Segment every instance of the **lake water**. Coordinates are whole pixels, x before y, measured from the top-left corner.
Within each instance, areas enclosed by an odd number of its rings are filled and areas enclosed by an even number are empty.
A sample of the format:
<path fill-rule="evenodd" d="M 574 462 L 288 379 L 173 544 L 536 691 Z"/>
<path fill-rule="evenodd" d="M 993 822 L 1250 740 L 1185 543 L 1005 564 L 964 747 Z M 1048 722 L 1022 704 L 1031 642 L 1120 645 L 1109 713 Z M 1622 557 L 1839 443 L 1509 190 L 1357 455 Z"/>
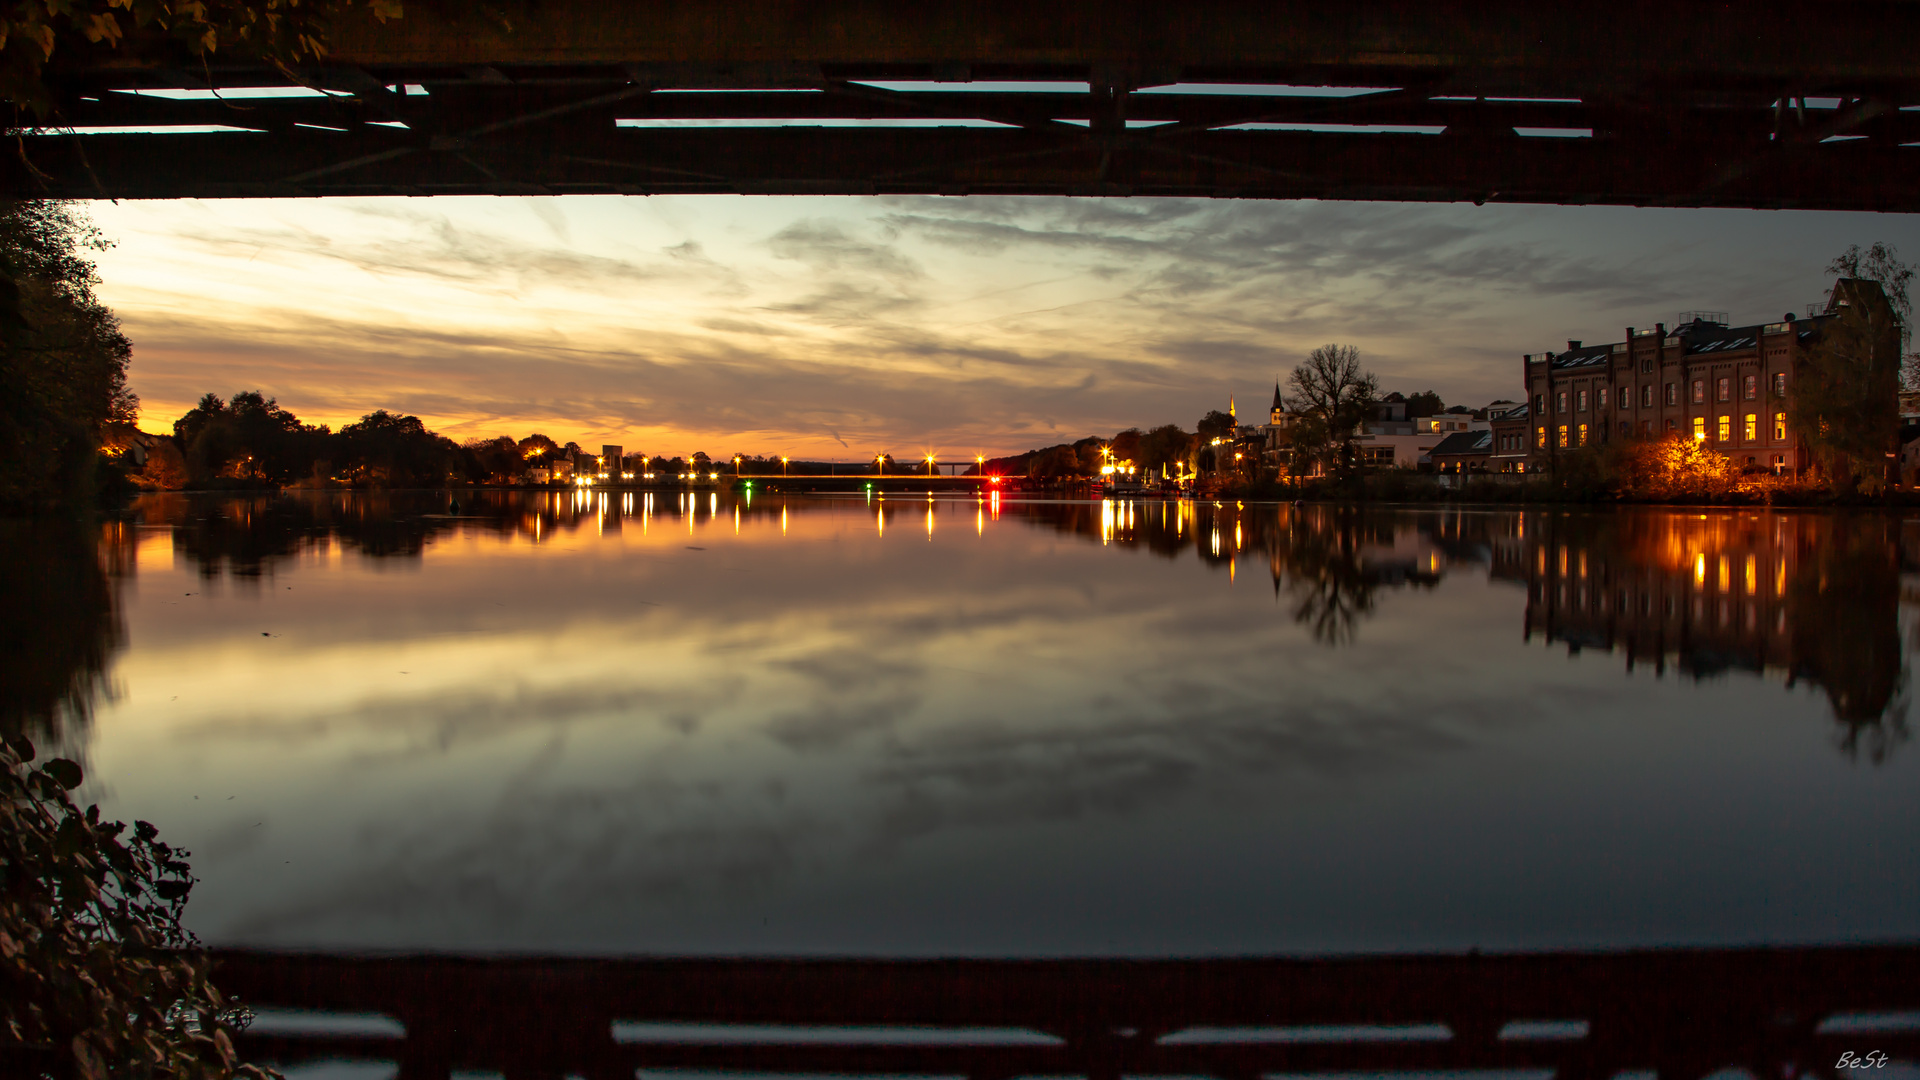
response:
<path fill-rule="evenodd" d="M 87 795 L 116 817 L 149 819 L 195 854 L 190 924 L 210 945 L 708 955 L 1223 955 L 1920 939 L 1920 756 L 1908 720 L 1920 522 L 1876 514 L 1333 508 L 1199 503 L 994 501 L 926 496 L 745 498 L 704 493 L 470 495 L 456 518 L 444 494 L 146 498 L 94 531 L 8 525 L 4 600 L 13 722 L 65 694 L 72 705 L 51 739 L 88 764 Z"/>

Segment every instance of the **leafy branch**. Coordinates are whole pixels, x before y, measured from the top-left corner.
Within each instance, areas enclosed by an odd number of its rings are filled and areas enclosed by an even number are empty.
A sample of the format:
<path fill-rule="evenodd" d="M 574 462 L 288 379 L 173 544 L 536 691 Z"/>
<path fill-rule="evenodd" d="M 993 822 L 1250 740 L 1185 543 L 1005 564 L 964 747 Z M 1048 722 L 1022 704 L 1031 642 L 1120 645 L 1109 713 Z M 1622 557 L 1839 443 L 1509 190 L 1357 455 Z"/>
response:
<path fill-rule="evenodd" d="M 75 69 L 107 52 L 168 53 L 202 66 L 221 49 L 261 58 L 298 83 L 297 66 L 325 59 L 333 18 L 361 3 L 381 22 L 402 16 L 400 0 L 15 0 L 11 4 L 0 0 L 0 96 L 18 109 L 30 110 L 41 122 L 55 112 L 58 102 L 47 81 L 48 68 Z"/>
<path fill-rule="evenodd" d="M 84 779 L 79 764 L 58 758 L 33 766 L 34 748 L 25 738 L 0 742 L 0 1042 L 71 1055 L 75 1074 L 85 1080 L 178 1078 L 182 1080 L 268 1080 L 272 1072 L 238 1061 L 230 1036 L 251 1018 L 243 1006 L 224 996 L 209 982 L 209 961 L 180 920 L 194 881 L 185 852 L 161 841 L 153 824 L 102 822 L 97 805 L 81 811 L 70 794 Z"/>

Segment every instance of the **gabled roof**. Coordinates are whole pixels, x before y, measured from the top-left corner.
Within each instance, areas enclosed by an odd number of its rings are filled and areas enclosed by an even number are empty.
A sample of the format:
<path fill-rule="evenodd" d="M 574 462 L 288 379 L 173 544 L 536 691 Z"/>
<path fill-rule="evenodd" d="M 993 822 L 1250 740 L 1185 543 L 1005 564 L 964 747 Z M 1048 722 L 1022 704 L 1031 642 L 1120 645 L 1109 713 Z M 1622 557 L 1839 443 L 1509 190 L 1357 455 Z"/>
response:
<path fill-rule="evenodd" d="M 1781 324 L 1754 324 L 1731 328 L 1722 324 L 1694 321 L 1669 330 L 1669 338 L 1677 337 L 1681 339 L 1684 355 L 1738 351 L 1755 348 L 1767 327 Z M 1603 365 L 1622 343 L 1607 343 L 1568 351 L 1554 356 L 1550 365 L 1555 371 Z M 1822 315 L 1800 320 L 1792 324 L 1797 331 L 1797 340 L 1804 342 L 1811 338 L 1822 324 L 1834 316 Z"/>
<path fill-rule="evenodd" d="M 1554 356 L 1550 366 L 1555 369 L 1562 369 L 1592 366 L 1606 363 L 1612 353 L 1613 346 L 1609 344 L 1594 346 L 1585 346 L 1579 349 L 1569 350 Z"/>
<path fill-rule="evenodd" d="M 1491 451 L 1492 432 L 1488 430 L 1456 432 L 1449 435 L 1429 451 L 1429 455 L 1477 453 Z"/>

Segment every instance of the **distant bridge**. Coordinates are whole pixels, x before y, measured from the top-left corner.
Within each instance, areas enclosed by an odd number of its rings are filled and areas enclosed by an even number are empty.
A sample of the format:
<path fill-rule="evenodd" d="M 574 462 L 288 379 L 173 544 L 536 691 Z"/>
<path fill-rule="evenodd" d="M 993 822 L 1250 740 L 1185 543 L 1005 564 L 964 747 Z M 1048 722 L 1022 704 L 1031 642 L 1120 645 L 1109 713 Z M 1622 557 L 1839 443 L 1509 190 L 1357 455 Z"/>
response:
<path fill-rule="evenodd" d="M 850 491 L 873 490 L 883 492 L 971 492 L 983 490 L 1011 490 L 1020 485 L 1025 479 L 999 475 L 983 476 L 978 475 L 889 473 L 885 474 L 842 472 L 825 474 L 749 474 L 737 476 L 724 472 L 715 482 L 703 482 L 695 489 L 708 490 L 716 486 L 738 488 L 749 485 L 758 490 L 801 491 Z M 688 490 L 687 485 L 670 481 L 604 481 L 589 486 L 595 490 Z"/>
<path fill-rule="evenodd" d="M 1882 210 L 1920 210 L 1920 4 L 1895 0 L 1847 3 L 1617 0 L 1601 4 L 1379 0 L 1057 0 L 681 0 L 659 4 L 508 0 L 492 17 L 473 4 L 410 4 L 399 22 L 341 26 L 329 64 L 304 75 L 329 95 L 213 98 L 211 90 L 285 86 L 285 78 L 222 52 L 212 67 L 131 54 L 54 75 L 67 132 L 30 136 L 0 170 L 6 195 L 139 198 L 359 195 L 655 193 L 1189 196 Z"/>

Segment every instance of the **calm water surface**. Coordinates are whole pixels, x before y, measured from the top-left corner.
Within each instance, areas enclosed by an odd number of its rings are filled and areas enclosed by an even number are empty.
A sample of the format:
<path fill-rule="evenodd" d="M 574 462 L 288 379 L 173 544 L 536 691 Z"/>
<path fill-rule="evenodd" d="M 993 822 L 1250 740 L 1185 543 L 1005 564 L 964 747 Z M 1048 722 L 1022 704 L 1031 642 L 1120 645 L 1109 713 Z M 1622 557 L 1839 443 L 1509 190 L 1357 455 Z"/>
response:
<path fill-rule="evenodd" d="M 4 533 L 12 722 L 66 697 L 56 739 L 89 763 L 88 796 L 194 850 L 193 926 L 209 943 L 295 947 L 685 954 L 1204 955 L 1920 939 L 1920 757 L 1906 719 L 1920 523 L 1877 515 L 1389 509 L 1141 503 L 498 493 L 475 496 L 452 518 L 444 495 L 146 499 L 93 534 L 12 526 Z"/>

